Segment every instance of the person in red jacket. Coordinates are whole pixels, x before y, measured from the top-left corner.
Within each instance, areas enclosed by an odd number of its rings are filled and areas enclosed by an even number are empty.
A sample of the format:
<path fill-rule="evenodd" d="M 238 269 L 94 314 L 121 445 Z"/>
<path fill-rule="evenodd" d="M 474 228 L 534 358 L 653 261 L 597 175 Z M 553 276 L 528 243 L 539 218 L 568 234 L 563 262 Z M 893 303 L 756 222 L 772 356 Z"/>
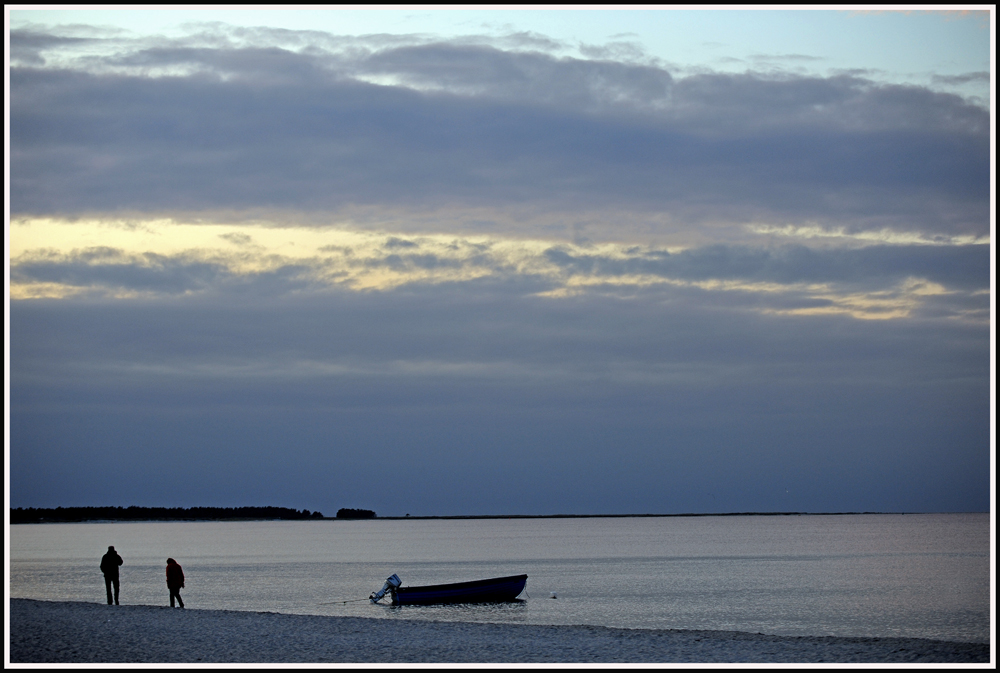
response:
<path fill-rule="evenodd" d="M 170 606 L 174 607 L 176 598 L 180 608 L 184 608 L 184 604 L 179 593 L 180 588 L 184 587 L 184 575 L 181 566 L 172 558 L 168 558 L 166 562 L 166 581 L 170 594 Z"/>

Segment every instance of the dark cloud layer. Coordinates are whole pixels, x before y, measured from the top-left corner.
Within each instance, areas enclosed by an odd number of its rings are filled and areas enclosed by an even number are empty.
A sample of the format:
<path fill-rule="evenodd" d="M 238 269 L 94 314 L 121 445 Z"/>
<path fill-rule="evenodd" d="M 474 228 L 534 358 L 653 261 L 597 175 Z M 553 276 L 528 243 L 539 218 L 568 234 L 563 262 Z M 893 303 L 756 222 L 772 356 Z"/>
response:
<path fill-rule="evenodd" d="M 11 503 L 39 505 L 106 500 L 106 475 L 115 474 L 117 496 L 128 501 L 183 504 L 187 490 L 226 503 L 264 494 L 323 510 L 360 503 L 385 513 L 525 512 L 803 510 L 983 510 L 988 507 L 988 373 L 982 365 L 989 345 L 985 327 L 868 323 L 838 317 L 782 319 L 720 312 L 690 296 L 653 310 L 648 303 L 599 298 L 574 303 L 518 298 L 503 287 L 447 290 L 266 299 L 234 297 L 181 302 L 19 302 L 12 307 L 11 444 Z M 76 475 L 71 481 L 53 477 L 53 471 Z"/>
<path fill-rule="evenodd" d="M 856 287 L 877 287 L 897 283 L 911 277 L 925 279 L 953 288 L 968 290 L 984 290 L 989 287 L 990 253 L 988 246 L 953 246 L 942 249 L 930 246 L 875 246 L 851 250 L 815 250 L 801 245 L 770 249 L 742 246 L 711 245 L 673 254 L 663 251 L 622 260 L 592 255 L 572 254 L 557 248 L 550 248 L 545 255 L 550 261 L 568 270 L 600 275 L 648 274 L 686 280 L 720 279 L 789 284 L 800 283 L 839 283 Z"/>
<path fill-rule="evenodd" d="M 988 231 L 989 143 L 987 111 L 953 96 L 915 87 L 881 86 L 860 78 L 703 74 L 676 80 L 666 71 L 643 65 L 555 58 L 543 53 L 509 52 L 484 46 L 438 43 L 352 51 L 173 45 L 125 52 L 90 65 L 92 72 L 37 68 L 30 57 L 11 68 L 11 127 L 12 213 L 64 213 L 78 210 L 254 208 L 326 209 L 362 204 L 500 206 L 527 202 L 568 210 L 630 208 L 698 219 L 817 221 L 830 225 L 984 235 Z M 135 68 L 184 67 L 191 74 L 154 77 L 139 76 Z M 25 50 L 44 36 L 13 32 L 11 44 Z M 397 86 L 376 86 L 357 78 L 392 77 Z"/>

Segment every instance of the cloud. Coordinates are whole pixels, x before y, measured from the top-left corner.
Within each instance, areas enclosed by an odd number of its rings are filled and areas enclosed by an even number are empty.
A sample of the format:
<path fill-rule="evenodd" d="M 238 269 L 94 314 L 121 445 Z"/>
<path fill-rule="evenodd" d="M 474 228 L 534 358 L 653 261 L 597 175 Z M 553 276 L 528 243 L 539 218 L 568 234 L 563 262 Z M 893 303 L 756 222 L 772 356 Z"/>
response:
<path fill-rule="evenodd" d="M 11 46 L 10 59 L 13 64 L 15 62 L 30 66 L 40 66 L 46 63 L 43 52 L 68 47 L 78 48 L 92 44 L 96 41 L 92 38 L 60 36 L 32 30 L 19 30 L 16 37 Z"/>
<path fill-rule="evenodd" d="M 493 209 L 495 220 L 524 203 L 572 219 L 603 211 L 663 213 L 686 223 L 768 221 L 788 225 L 810 217 L 830 227 L 984 235 L 988 230 L 989 152 L 987 111 L 960 98 L 916 87 L 878 85 L 864 78 L 704 74 L 679 79 L 655 66 L 567 58 L 452 41 L 382 46 L 299 35 L 309 48 L 232 46 L 220 33 L 217 45 L 172 43 L 90 58 L 65 70 L 15 65 L 11 70 L 11 212 L 27 214 L 135 210 L 154 211 L 259 208 L 336 211 L 356 207 Z M 13 31 L 12 46 L 34 43 L 39 37 Z M 604 237 L 629 230 L 634 222 L 605 226 Z"/>
<path fill-rule="evenodd" d="M 122 481 L 118 496 L 129 502 L 173 502 L 171 460 L 198 467 L 192 493 L 231 502 L 260 491 L 258 472 L 279 473 L 322 511 L 363 493 L 356 475 L 438 466 L 419 484 L 404 483 L 375 498 L 380 511 L 501 513 L 643 511 L 695 507 L 685 482 L 711 483 L 727 494 L 715 507 L 775 506 L 755 499 L 776 472 L 793 483 L 827 485 L 797 502 L 805 510 L 878 508 L 886 492 L 868 486 L 883 479 L 907 511 L 983 505 L 988 435 L 988 327 L 942 321 L 915 328 L 909 321 L 865 322 L 837 316 L 780 317 L 722 310 L 702 293 L 639 294 L 630 301 L 595 294 L 560 303 L 524 292 L 526 279 L 504 282 L 408 288 L 382 293 L 263 294 L 189 297 L 182 302 L 150 299 L 25 302 L 12 304 L 11 375 L 11 503 L 86 503 L 107 493 L 87 485 L 109 469 L 134 476 Z M 513 502 L 503 480 L 481 484 L 476 498 L 464 499 L 446 486 L 498 467 L 498 455 L 518 465 L 525 498 Z M 945 478 L 961 487 L 931 498 L 924 488 Z M 894 474 L 903 459 L 912 471 L 905 489 Z M 830 456 L 831 470 L 809 477 L 822 456 Z M 946 464 L 935 458 L 945 437 L 950 448 Z M 427 498 L 426 490 L 451 492 L 448 498 Z M 55 478 L 69 466 L 77 479 Z M 630 497 L 593 497 L 605 493 L 629 493 Z M 623 463 L 650 477 L 637 479 Z M 57 494 L 44 476 L 61 484 Z M 983 468 L 967 475 L 966 464 Z"/>
<path fill-rule="evenodd" d="M 799 245 L 753 245 L 709 244 L 677 250 L 645 245 L 554 243 L 550 241 L 489 237 L 464 238 L 452 235 L 397 236 L 374 232 L 257 227 L 250 229 L 236 225 L 148 223 L 141 227 L 113 227 L 108 223 L 22 221 L 11 265 L 11 297 L 66 297 L 83 293 L 114 296 L 201 294 L 255 291 L 277 294 L 350 290 L 358 292 L 463 285 L 530 279 L 521 291 L 553 297 L 601 293 L 621 297 L 658 294 L 672 302 L 685 293 L 698 292 L 715 305 L 761 312 L 847 313 L 862 318 L 901 318 L 910 316 L 937 295 L 962 296 L 988 293 L 990 256 L 987 245 L 879 245 L 815 248 Z M 103 238 L 123 247 L 78 247 L 77 242 Z M 953 317 L 982 321 L 983 317 L 964 304 Z M 48 243 L 48 247 L 32 247 L 31 240 Z M 51 248 L 52 240 L 64 241 L 61 249 Z"/>
<path fill-rule="evenodd" d="M 953 75 L 949 76 L 943 75 L 933 75 L 932 79 L 937 83 L 953 85 L 971 83 L 982 83 L 990 81 L 990 73 L 987 71 L 981 71 L 979 72 L 973 72 L 960 75 Z"/>
<path fill-rule="evenodd" d="M 70 256 L 44 255 L 21 261 L 12 272 L 11 283 L 35 288 L 34 292 L 29 288 L 22 297 L 50 293 L 62 296 L 86 294 L 117 297 L 131 297 L 143 295 L 182 295 L 237 286 L 240 291 L 247 291 L 246 284 L 253 283 L 255 291 L 262 291 L 270 278 L 280 279 L 283 293 L 308 285 L 308 269 L 292 264 L 284 265 L 277 269 L 261 271 L 251 276 L 235 273 L 225 263 L 186 255 L 171 257 L 149 252 L 136 255 L 128 255 L 116 249 L 86 249 Z"/>
<path fill-rule="evenodd" d="M 967 290 L 984 290 L 988 288 L 990 259 L 988 246 L 956 246 L 942 250 L 920 247 L 873 246 L 849 250 L 813 250 L 804 246 L 787 246 L 779 249 L 755 248 L 744 246 L 713 245 L 672 254 L 654 250 L 624 258 L 567 252 L 557 247 L 545 251 L 548 260 L 572 273 L 607 275 L 647 274 L 686 280 L 736 280 L 785 284 L 804 283 L 841 283 L 859 287 L 899 282 L 907 278 L 916 277 Z"/>
<path fill-rule="evenodd" d="M 777 72 L 677 74 L 622 41 L 592 48 L 509 31 L 447 40 L 425 35 L 339 35 L 200 23 L 178 39 L 70 29 L 10 32 L 10 490 L 12 506 L 107 504 L 106 474 L 121 474 L 119 498 L 138 505 L 245 505 L 246 493 L 310 499 L 294 505 L 330 512 L 361 496 L 381 513 L 491 513 L 780 510 L 790 506 L 766 494 L 795 480 L 798 510 L 983 511 L 989 507 L 990 158 L 989 111 L 972 100 L 919 87 L 880 84 L 861 71 L 820 78 Z M 420 477 L 381 491 L 371 485 L 388 466 Z M 482 480 L 514 464 L 517 478 Z M 706 483 L 724 498 L 705 502 Z"/>
<path fill-rule="evenodd" d="M 242 232 L 229 232 L 220 235 L 219 237 L 235 245 L 243 247 L 254 245 L 252 237 Z"/>

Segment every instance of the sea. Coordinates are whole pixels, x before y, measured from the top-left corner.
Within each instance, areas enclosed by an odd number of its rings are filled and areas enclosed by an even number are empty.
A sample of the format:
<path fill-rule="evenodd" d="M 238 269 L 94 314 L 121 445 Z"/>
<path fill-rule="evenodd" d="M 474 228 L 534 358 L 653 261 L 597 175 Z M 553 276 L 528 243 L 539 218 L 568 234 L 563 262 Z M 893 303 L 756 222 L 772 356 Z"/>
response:
<path fill-rule="evenodd" d="M 187 608 L 394 619 L 550 625 L 591 625 L 637 629 L 724 630 L 790 636 L 911 637 L 990 644 L 992 633 L 991 515 L 987 513 L 958 514 L 729 515 L 630 517 L 152 522 L 110 522 L 9 525 L 8 597 L 106 603 L 100 560 L 110 544 L 122 555 L 120 603 L 168 606 L 164 561 L 173 557 L 184 569 L 187 583 L 181 593 Z M 367 599 L 394 573 L 408 586 L 475 580 L 527 573 L 527 588 L 517 602 L 491 605 L 399 606 L 372 603 Z"/>

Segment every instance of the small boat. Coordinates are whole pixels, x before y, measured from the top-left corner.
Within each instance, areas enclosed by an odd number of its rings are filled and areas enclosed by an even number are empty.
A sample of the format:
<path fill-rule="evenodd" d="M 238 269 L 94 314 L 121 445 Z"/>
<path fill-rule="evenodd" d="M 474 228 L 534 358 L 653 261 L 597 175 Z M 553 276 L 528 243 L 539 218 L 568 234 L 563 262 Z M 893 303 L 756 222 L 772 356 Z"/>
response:
<path fill-rule="evenodd" d="M 388 578 L 380 591 L 371 594 L 369 598 L 372 603 L 378 603 L 388 592 L 392 605 L 419 605 L 453 603 L 507 602 L 516 600 L 526 586 L 527 574 L 464 582 L 423 586 L 403 587 L 398 575 L 394 574 Z"/>

